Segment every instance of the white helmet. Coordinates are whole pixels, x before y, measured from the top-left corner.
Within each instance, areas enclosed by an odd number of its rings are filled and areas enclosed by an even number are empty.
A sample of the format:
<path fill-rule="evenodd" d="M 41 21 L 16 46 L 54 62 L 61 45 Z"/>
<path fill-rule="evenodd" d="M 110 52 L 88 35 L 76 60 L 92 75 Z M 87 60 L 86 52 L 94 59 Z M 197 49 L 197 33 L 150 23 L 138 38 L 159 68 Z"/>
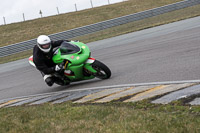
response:
<path fill-rule="evenodd" d="M 44 35 L 40 35 L 37 39 L 37 45 L 40 49 L 42 51 L 45 53 L 48 53 L 51 49 L 51 40 L 48 36 Z"/>

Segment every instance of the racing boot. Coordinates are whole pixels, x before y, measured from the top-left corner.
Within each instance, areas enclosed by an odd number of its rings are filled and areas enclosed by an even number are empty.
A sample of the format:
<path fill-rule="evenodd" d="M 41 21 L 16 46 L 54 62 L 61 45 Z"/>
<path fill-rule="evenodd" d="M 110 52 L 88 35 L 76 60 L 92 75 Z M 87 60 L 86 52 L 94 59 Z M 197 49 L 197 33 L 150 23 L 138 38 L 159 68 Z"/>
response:
<path fill-rule="evenodd" d="M 44 80 L 48 86 L 52 86 L 54 83 L 55 82 L 53 77 L 48 75 L 45 75 L 44 78 Z"/>

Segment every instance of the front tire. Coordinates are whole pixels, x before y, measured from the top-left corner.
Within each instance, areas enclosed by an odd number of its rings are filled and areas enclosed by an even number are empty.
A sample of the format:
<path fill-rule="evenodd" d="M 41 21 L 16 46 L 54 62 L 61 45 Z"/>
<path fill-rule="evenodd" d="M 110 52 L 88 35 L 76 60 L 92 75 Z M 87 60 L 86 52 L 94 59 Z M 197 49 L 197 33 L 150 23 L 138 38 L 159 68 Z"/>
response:
<path fill-rule="evenodd" d="M 101 79 L 106 79 L 110 78 L 111 74 L 111 72 L 109 68 L 104 64 L 101 62 L 97 60 L 96 59 L 92 65 L 93 69 L 94 69 L 98 72 L 97 73 L 96 72 L 94 76 Z"/>

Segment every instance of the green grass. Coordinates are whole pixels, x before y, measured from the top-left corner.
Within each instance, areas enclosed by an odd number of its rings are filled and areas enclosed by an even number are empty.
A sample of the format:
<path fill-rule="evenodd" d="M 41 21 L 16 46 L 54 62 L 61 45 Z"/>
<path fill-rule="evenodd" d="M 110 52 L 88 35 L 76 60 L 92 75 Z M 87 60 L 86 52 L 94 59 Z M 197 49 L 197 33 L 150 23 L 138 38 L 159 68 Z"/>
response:
<path fill-rule="evenodd" d="M 200 132 L 200 110 L 199 106 L 195 106 L 191 107 L 190 106 L 174 105 L 165 105 L 151 104 L 146 101 L 134 103 L 118 103 L 96 104 L 84 104 L 86 105 L 78 104 L 66 103 L 53 105 L 51 104 L 47 104 L 35 106 L 27 106 L 7 108 L 0 109 L 0 132 L 2 133 L 6 132 L 10 133 L 17 132 L 23 133 L 24 132 L 46 132 L 50 133 L 61 132 L 68 132 L 88 133 L 99 132 L 106 133 L 104 132 L 115 133 L 152 133 L 159 132 L 166 133 L 170 132 L 177 133 L 187 133 L 189 132 L 194 133 Z"/>

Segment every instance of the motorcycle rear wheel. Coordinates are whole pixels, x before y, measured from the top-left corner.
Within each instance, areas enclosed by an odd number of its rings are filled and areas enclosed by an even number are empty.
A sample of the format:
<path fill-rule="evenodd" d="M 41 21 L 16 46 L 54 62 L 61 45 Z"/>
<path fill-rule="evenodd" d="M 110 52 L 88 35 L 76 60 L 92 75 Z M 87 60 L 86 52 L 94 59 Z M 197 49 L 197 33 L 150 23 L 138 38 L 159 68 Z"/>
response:
<path fill-rule="evenodd" d="M 97 73 L 96 72 L 94 76 L 101 79 L 106 79 L 110 78 L 111 74 L 111 72 L 109 68 L 104 64 L 101 62 L 97 60 L 96 59 L 92 65 L 93 69 L 94 69 L 98 72 Z"/>

